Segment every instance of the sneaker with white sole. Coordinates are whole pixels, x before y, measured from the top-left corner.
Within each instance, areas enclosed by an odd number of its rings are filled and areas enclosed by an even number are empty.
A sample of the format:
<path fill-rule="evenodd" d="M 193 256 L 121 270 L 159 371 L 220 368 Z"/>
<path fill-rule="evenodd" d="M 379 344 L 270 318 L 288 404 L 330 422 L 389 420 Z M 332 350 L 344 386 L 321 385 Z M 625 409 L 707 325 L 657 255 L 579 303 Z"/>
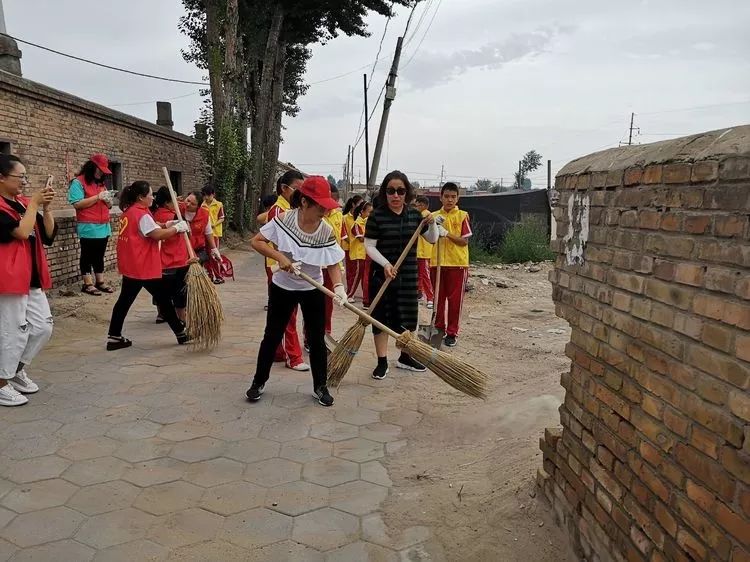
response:
<path fill-rule="evenodd" d="M 28 399 L 19 392 L 10 384 L 7 384 L 0 388 L 0 405 L 13 407 L 14 406 L 19 406 L 27 403 Z"/>
<path fill-rule="evenodd" d="M 407 354 L 402 354 L 399 358 L 396 363 L 396 367 L 400 369 L 415 372 L 425 372 L 427 367 Z"/>
<path fill-rule="evenodd" d="M 327 386 L 323 385 L 314 390 L 313 395 L 318 401 L 322 405 L 328 407 L 333 405 L 334 401 L 327 388 Z"/>
<path fill-rule="evenodd" d="M 426 308 L 428 309 L 432 309 L 434 308 L 434 304 L 433 301 L 428 301 L 426 304 Z"/>
<path fill-rule="evenodd" d="M 17 375 L 8 381 L 17 391 L 26 394 L 32 394 L 39 391 L 39 386 L 30 379 L 24 369 L 15 374 Z"/>
<path fill-rule="evenodd" d="M 307 363 L 303 362 L 297 364 L 293 366 L 289 363 L 287 361 L 286 366 L 287 368 L 293 370 L 301 372 L 310 370 L 310 366 Z"/>
<path fill-rule="evenodd" d="M 265 384 L 258 384 L 253 382 L 250 389 L 246 393 L 247 399 L 254 402 L 259 400 L 261 396 L 264 392 Z"/>

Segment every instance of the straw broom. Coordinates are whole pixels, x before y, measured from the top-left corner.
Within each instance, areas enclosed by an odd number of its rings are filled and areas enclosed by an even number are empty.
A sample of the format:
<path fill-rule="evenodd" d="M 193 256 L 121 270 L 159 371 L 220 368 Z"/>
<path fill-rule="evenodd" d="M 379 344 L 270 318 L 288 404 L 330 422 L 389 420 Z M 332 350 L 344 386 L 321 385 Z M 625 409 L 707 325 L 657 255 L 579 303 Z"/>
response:
<path fill-rule="evenodd" d="M 338 388 L 341 382 L 348 371 L 354 358 L 361 346 L 369 321 L 361 318 L 348 329 L 339 341 L 337 346 L 328 358 L 328 381 L 330 386 Z M 427 221 L 422 220 L 393 267 L 398 270 L 416 241 Z M 393 278 L 387 278 L 369 307 L 370 314 L 375 309 Z"/>
<path fill-rule="evenodd" d="M 205 350 L 211 349 L 217 345 L 220 339 L 222 323 L 224 319 L 222 305 L 214 285 L 199 262 L 192 247 L 188 233 L 183 233 L 190 259 L 188 271 L 186 275 L 187 295 L 186 324 L 194 349 Z M 167 168 L 163 166 L 163 174 L 171 196 L 174 210 L 178 220 L 183 220 L 175 192 L 171 183 Z"/>
<path fill-rule="evenodd" d="M 440 378 L 449 385 L 463 393 L 476 398 L 486 399 L 489 376 L 452 355 L 435 349 L 420 340 L 410 331 L 399 334 L 392 330 L 363 311 L 346 302 L 344 306 L 349 310 L 357 315 L 364 321 L 372 324 L 395 339 L 397 347 L 410 355 L 422 363 Z M 325 294 L 332 298 L 337 297 L 334 293 L 301 271 L 299 276 Z"/>

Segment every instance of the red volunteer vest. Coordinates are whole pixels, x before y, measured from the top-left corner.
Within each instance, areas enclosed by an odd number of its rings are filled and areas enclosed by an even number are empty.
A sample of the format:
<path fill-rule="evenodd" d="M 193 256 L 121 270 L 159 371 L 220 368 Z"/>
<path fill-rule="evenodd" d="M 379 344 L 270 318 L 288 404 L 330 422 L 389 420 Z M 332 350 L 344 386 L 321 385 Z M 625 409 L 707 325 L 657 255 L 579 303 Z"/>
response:
<path fill-rule="evenodd" d="M 45 291 L 53 287 L 45 252 L 42 245 L 40 233 L 37 225 L 34 226 L 36 241 L 32 246 L 32 239 L 23 240 L 15 239 L 9 243 L 0 244 L 0 294 L 25 295 L 29 294 L 32 271 L 32 251 L 36 253 L 36 261 L 41 287 Z M 0 196 L 0 212 L 6 213 L 15 220 L 20 221 L 22 216 L 6 203 L 4 198 Z M 20 195 L 15 199 L 28 208 L 29 199 Z"/>
<path fill-rule="evenodd" d="M 121 215 L 117 247 L 118 269 L 122 275 L 130 278 L 142 280 L 157 279 L 162 278 L 162 269 L 159 248 L 159 242 L 141 234 L 139 228 L 140 219 L 151 212 L 147 209 L 138 205 L 132 205 Z"/>
<path fill-rule="evenodd" d="M 170 269 L 183 267 L 187 265 L 189 257 L 183 234 L 178 234 L 170 238 L 161 241 L 161 247 L 160 251 L 161 257 L 161 265 L 162 269 Z M 156 222 L 163 223 L 176 219 L 176 214 L 164 206 L 157 209 L 154 215 Z"/>
<path fill-rule="evenodd" d="M 79 223 L 104 224 L 109 223 L 110 219 L 109 207 L 102 201 L 98 201 L 93 205 L 84 209 L 76 209 L 76 218 Z M 105 186 L 94 183 L 90 184 L 86 183 L 83 174 L 75 178 L 82 184 L 84 191 L 84 198 L 92 197 L 105 190 Z"/>

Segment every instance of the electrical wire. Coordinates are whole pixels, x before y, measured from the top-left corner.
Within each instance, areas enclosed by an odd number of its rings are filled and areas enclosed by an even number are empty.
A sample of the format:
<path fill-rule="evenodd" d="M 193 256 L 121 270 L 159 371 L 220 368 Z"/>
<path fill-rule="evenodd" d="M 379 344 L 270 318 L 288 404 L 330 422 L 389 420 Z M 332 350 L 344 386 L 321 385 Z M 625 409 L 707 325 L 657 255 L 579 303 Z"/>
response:
<path fill-rule="evenodd" d="M 412 61 L 420 49 L 435 20 L 435 18 L 442 4 L 442 0 L 438 0 L 435 10 L 428 26 L 419 43 L 409 59 L 402 68 L 405 70 Z"/>

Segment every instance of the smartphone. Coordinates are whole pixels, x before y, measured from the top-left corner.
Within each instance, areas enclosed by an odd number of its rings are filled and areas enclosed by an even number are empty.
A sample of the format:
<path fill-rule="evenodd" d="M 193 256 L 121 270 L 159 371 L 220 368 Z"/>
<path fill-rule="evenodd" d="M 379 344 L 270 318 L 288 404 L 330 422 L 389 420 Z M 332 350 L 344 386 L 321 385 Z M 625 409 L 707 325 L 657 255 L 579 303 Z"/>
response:
<path fill-rule="evenodd" d="M 53 184 L 54 176 L 50 174 L 48 174 L 45 187 L 44 189 L 47 190 L 52 188 Z"/>

